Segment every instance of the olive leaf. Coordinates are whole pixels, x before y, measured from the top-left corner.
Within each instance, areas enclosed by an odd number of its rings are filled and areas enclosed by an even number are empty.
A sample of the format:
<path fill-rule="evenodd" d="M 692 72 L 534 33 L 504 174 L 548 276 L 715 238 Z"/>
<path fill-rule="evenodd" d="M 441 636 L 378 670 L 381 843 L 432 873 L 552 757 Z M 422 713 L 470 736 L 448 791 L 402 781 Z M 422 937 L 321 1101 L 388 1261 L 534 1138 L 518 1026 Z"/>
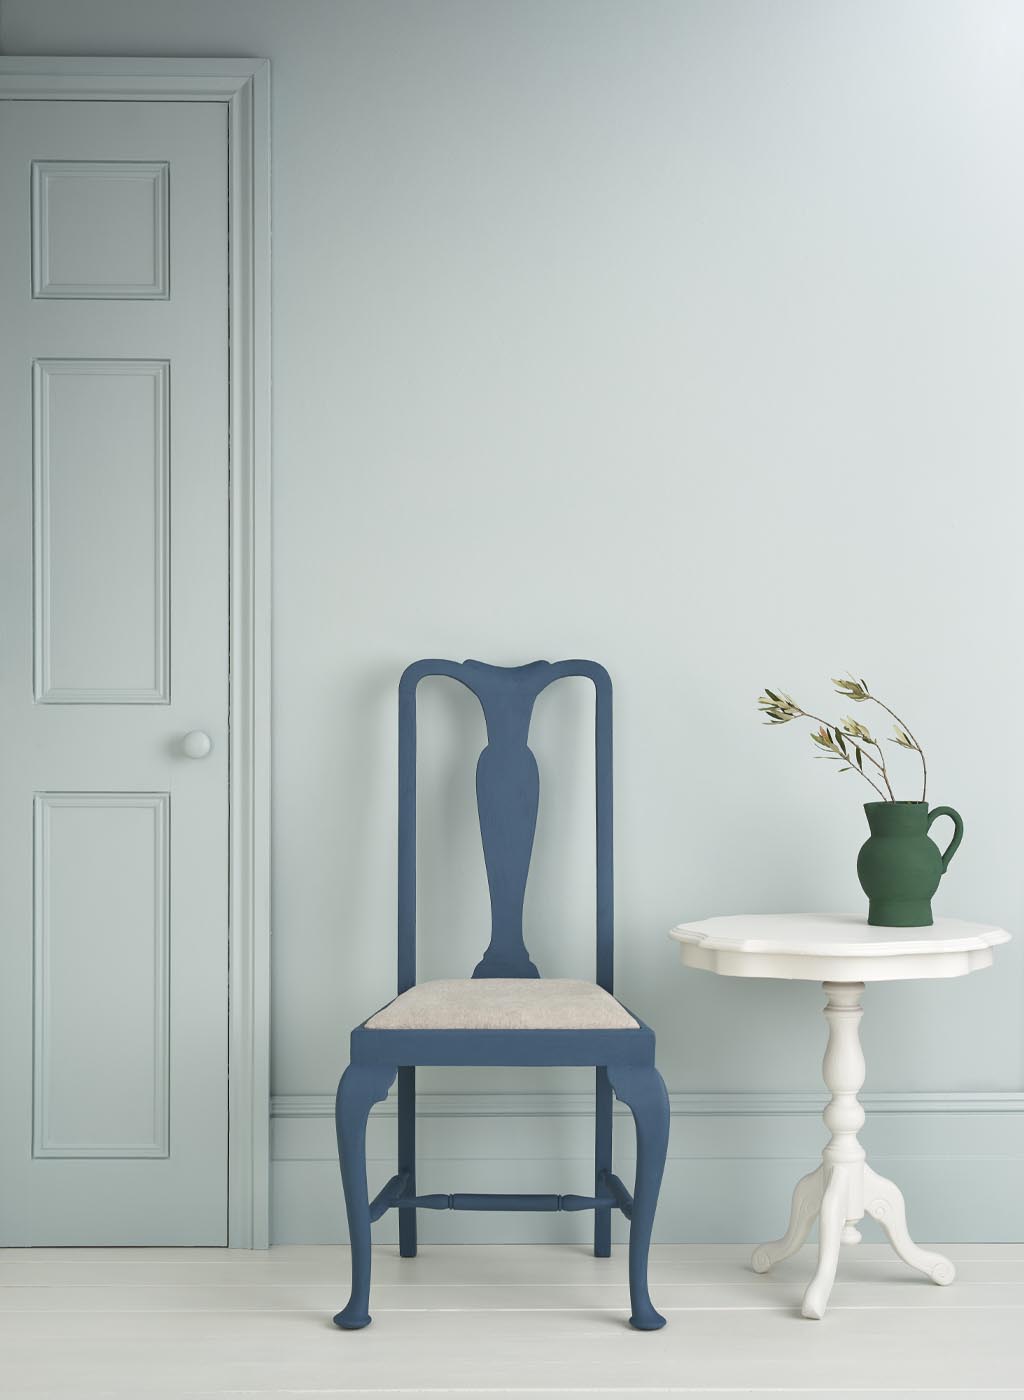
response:
<path fill-rule="evenodd" d="M 863 740 L 870 744 L 876 744 L 868 728 L 851 717 L 846 717 L 841 723 L 841 731 L 847 736 Z"/>
<path fill-rule="evenodd" d="M 896 725 L 894 727 L 896 737 L 889 740 L 889 741 L 907 749 L 914 750 L 918 750 L 918 746 L 900 726 Z"/>
<path fill-rule="evenodd" d="M 832 682 L 836 689 L 836 692 L 845 698 L 859 703 L 872 699 L 866 681 L 858 681 L 851 676 L 849 679 L 839 678 L 832 678 Z"/>
<path fill-rule="evenodd" d="M 831 754 L 845 754 L 845 750 L 840 751 L 832 732 L 823 724 L 819 729 L 810 736 L 813 742 Z"/>
<path fill-rule="evenodd" d="M 800 717 L 805 713 L 785 692 L 776 693 L 766 688 L 764 695 L 760 696 L 757 701 L 762 714 L 766 716 L 765 722 L 771 724 L 783 724 Z"/>

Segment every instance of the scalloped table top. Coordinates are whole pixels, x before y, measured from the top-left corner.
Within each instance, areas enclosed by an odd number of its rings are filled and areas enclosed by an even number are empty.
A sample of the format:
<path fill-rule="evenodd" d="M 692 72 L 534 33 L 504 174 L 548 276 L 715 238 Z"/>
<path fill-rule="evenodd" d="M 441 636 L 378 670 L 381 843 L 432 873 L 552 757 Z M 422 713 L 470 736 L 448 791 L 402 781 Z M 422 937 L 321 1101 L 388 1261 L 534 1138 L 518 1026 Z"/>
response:
<path fill-rule="evenodd" d="M 992 965 L 994 947 L 1010 941 L 1011 933 L 993 925 L 938 917 L 930 927 L 898 928 L 870 926 L 862 915 L 798 913 L 721 916 L 679 925 L 670 932 L 686 965 L 726 975 L 857 982 L 959 976 Z"/>

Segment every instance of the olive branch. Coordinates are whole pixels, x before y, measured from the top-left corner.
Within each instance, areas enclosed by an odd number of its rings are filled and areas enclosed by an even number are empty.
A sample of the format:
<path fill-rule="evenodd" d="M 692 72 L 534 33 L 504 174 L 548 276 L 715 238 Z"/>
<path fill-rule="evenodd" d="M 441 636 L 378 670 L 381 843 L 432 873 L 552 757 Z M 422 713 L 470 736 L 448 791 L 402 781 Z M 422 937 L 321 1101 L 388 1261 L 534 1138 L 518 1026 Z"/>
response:
<path fill-rule="evenodd" d="M 819 750 L 818 757 L 841 763 L 840 772 L 855 772 L 867 781 L 883 801 L 896 801 L 881 743 L 871 733 L 869 727 L 848 716 L 835 723 L 805 710 L 784 691 L 774 691 L 767 689 L 757 702 L 766 724 L 778 725 L 805 718 L 819 726 L 810 737 Z M 871 692 L 866 680 L 856 680 L 851 674 L 848 678 L 832 678 L 835 693 L 854 703 L 873 702 L 894 720 L 894 736 L 887 741 L 918 753 L 921 762 L 923 782 L 921 801 L 927 800 L 927 764 L 923 750 L 903 720 L 886 704 Z"/>

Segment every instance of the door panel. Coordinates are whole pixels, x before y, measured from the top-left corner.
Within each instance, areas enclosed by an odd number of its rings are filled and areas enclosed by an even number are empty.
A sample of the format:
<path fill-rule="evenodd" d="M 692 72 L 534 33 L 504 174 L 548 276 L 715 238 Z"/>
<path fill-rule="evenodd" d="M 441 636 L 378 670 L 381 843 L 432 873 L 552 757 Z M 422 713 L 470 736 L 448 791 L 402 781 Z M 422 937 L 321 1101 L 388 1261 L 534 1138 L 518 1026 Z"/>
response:
<path fill-rule="evenodd" d="M 227 1218 L 228 570 L 227 115 L 221 103 L 0 102 L 0 632 L 0 700 L 6 737 L 0 804 L 0 1244 L 224 1244 Z M 199 762 L 184 755 L 181 736 L 195 728 L 211 734 L 213 750 Z"/>
<path fill-rule="evenodd" d="M 169 291 L 168 162 L 105 161 L 32 161 L 32 221 L 33 294 L 38 298 L 167 298 Z"/>
<path fill-rule="evenodd" d="M 34 364 L 34 486 L 36 699 L 46 703 L 166 703 L 169 699 L 169 363 L 144 360 L 36 360 Z"/>
<path fill-rule="evenodd" d="M 164 1157 L 168 1156 L 169 1052 L 168 1028 L 169 850 L 168 794 L 56 793 L 36 797 L 34 942 L 35 1022 L 33 1156 L 37 1158 L 116 1157 Z M 82 1053 L 82 990 L 89 987 L 87 1052 Z M 93 978 L 96 967 L 117 968 L 117 980 Z"/>

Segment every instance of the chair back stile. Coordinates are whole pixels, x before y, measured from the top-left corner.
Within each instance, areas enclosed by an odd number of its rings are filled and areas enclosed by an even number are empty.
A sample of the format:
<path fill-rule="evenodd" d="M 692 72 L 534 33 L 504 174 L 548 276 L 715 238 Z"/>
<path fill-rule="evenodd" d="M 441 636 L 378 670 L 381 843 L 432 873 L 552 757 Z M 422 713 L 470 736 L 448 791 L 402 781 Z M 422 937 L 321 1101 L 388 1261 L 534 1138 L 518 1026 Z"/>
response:
<path fill-rule="evenodd" d="M 536 697 L 553 681 L 570 676 L 588 677 L 595 685 L 596 907 L 596 983 L 610 993 L 613 989 L 612 737 L 611 684 L 606 669 L 592 661 L 535 662 L 522 667 L 501 667 L 473 661 L 426 659 L 408 666 L 399 685 L 398 822 L 398 993 L 408 990 L 416 983 L 416 777 L 417 753 L 416 692 L 419 681 L 429 676 L 446 676 L 459 682 L 475 695 L 483 711 L 488 741 L 477 763 L 476 786 L 482 845 L 490 897 L 492 925 L 489 943 L 472 977 L 533 978 L 541 976 L 526 950 L 523 933 L 523 909 L 539 803 L 539 773 L 527 740 Z"/>

